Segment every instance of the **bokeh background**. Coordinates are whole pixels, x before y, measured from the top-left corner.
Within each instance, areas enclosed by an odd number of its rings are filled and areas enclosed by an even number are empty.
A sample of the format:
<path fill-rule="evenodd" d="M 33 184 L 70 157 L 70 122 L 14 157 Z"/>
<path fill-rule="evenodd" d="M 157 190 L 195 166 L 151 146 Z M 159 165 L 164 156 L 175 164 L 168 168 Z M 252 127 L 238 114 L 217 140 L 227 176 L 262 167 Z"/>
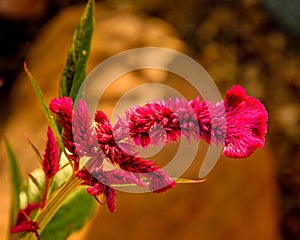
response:
<path fill-rule="evenodd" d="M 73 238 L 78 239 L 240 239 L 300 239 L 300 153 L 299 149 L 300 123 L 299 92 L 300 88 L 300 3 L 296 0 L 234 0 L 211 1 L 207 0 L 151 1 L 131 0 L 96 1 L 96 24 L 89 66 L 89 70 L 105 59 L 121 51 L 146 46 L 167 47 L 183 52 L 195 59 L 205 68 L 215 81 L 222 94 L 233 84 L 239 84 L 247 89 L 247 93 L 260 99 L 266 106 L 269 112 L 269 126 L 265 148 L 257 151 L 251 158 L 240 161 L 222 158 L 205 183 L 198 185 L 179 185 L 173 190 L 163 194 L 134 194 L 118 193 L 117 212 L 111 216 L 104 207 L 100 207 L 87 227 Z M 28 136 L 42 151 L 45 143 L 46 121 L 33 91 L 22 70 L 23 62 L 26 58 L 48 101 L 56 95 L 60 77 L 73 32 L 84 6 L 81 0 L 1 0 L 0 5 L 0 97 L 1 101 L 0 130 L 11 142 L 15 149 L 25 175 L 39 166 L 26 140 Z M 148 82 L 167 84 L 182 92 L 188 99 L 196 96 L 193 89 L 176 76 L 158 71 L 141 71 L 124 76 L 116 85 L 111 87 L 102 100 L 101 107 L 109 114 L 120 96 L 133 87 Z M 9 203 L 9 179 L 7 168 L 7 161 L 1 138 L 0 167 L 0 192 L 1 196 L 0 217 L 0 238 L 3 239 L 6 233 Z M 196 159 L 186 176 L 195 177 L 205 153 L 205 147 L 201 147 Z M 161 163 L 177 149 L 169 146 L 154 159 Z"/>

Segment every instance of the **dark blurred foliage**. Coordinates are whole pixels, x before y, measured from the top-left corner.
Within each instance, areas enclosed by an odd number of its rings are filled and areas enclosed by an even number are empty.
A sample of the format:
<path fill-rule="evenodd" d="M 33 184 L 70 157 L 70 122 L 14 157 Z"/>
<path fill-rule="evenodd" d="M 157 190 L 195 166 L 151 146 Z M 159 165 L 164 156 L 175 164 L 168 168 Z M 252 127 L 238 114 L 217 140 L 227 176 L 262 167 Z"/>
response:
<path fill-rule="evenodd" d="M 84 0 L 40 0 L 44 3 L 41 9 L 31 15 L 27 13 L 23 15 L 22 12 L 22 7 L 16 6 L 15 7 L 17 13 L 11 14 L 6 14 L 4 10 L 0 12 L 0 90 L 0 102 L 2 103 L 0 106 L 0 132 L 3 124 L 9 113 L 9 98 L 10 90 L 16 78 L 23 66 L 24 58 L 32 42 L 44 24 L 62 8 L 75 4 L 84 3 Z M 26 3 L 26 0 L 25 0 L 21 1 Z M 28 9 L 24 9 L 24 11 L 28 11 Z M 28 6 L 29 9 L 32 6 Z"/>
<path fill-rule="evenodd" d="M 269 12 L 277 23 L 282 27 L 290 34 L 300 39 L 300 29 L 299 25 L 300 21 L 300 14 L 299 16 L 300 8 L 300 2 L 296 0 L 262 0 L 263 3 L 268 10 Z"/>

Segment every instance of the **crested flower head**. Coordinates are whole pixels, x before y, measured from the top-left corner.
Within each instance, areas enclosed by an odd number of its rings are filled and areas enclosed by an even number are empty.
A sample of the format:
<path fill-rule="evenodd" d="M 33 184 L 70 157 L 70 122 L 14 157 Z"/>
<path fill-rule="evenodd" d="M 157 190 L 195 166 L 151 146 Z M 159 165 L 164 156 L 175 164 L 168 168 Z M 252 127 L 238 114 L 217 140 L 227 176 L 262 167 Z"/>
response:
<path fill-rule="evenodd" d="M 224 146 L 223 155 L 228 157 L 239 158 L 244 158 L 249 156 L 258 148 L 263 147 L 267 126 L 267 113 L 264 107 L 257 99 L 247 96 L 245 90 L 239 86 L 233 86 L 227 93 L 224 101 L 213 103 L 206 101 L 201 101 L 197 98 L 189 102 L 182 99 L 177 99 L 172 102 L 171 100 L 149 103 L 141 107 L 137 107 L 126 112 L 126 118 L 128 122 L 119 120 L 119 125 L 129 128 L 130 136 L 136 144 L 145 147 L 151 144 L 157 144 L 157 139 L 151 139 L 149 133 L 150 129 L 156 129 L 155 126 L 159 124 L 165 129 L 167 135 L 166 142 L 171 141 L 173 142 L 179 139 L 182 135 L 188 138 L 192 137 L 197 140 L 200 137 L 209 143 L 221 144 Z M 158 132 L 151 135 L 158 136 L 162 135 Z"/>
<path fill-rule="evenodd" d="M 226 93 L 226 97 L 224 103 L 226 111 L 226 115 L 227 127 L 225 145 L 223 153 L 225 156 L 237 158 L 242 158 L 250 156 L 257 148 L 261 148 L 264 144 L 265 139 L 265 135 L 267 131 L 267 123 L 268 117 L 267 112 L 265 108 L 260 102 L 260 101 L 250 96 L 247 96 L 245 91 L 242 87 L 238 86 L 234 86 Z"/>

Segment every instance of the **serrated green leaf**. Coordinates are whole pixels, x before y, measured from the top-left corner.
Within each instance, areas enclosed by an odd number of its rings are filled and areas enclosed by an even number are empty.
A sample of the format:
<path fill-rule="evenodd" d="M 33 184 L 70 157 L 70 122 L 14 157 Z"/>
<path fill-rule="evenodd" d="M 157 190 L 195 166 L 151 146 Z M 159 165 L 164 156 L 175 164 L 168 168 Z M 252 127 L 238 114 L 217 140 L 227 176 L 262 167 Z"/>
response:
<path fill-rule="evenodd" d="M 17 160 L 11 146 L 7 140 L 5 140 L 6 150 L 8 155 L 9 161 L 10 180 L 11 184 L 11 200 L 10 221 L 10 230 L 16 223 L 18 211 L 20 208 L 20 195 L 22 183 L 22 178 L 20 170 L 18 164 Z"/>
<path fill-rule="evenodd" d="M 77 95 L 83 93 L 78 93 L 79 89 L 85 78 L 86 74 L 86 66 L 90 50 L 91 43 L 94 25 L 94 0 L 89 0 L 74 33 L 71 45 L 69 49 L 67 60 L 60 83 L 59 92 L 59 96 L 70 96 L 74 102 Z"/>
<path fill-rule="evenodd" d="M 94 206 L 94 198 L 87 194 L 84 187 L 81 187 L 69 197 L 53 217 L 44 230 L 41 235 L 41 239 L 45 240 L 60 239 L 65 239 L 71 233 L 78 231 L 88 220 L 91 216 L 93 212 Z"/>

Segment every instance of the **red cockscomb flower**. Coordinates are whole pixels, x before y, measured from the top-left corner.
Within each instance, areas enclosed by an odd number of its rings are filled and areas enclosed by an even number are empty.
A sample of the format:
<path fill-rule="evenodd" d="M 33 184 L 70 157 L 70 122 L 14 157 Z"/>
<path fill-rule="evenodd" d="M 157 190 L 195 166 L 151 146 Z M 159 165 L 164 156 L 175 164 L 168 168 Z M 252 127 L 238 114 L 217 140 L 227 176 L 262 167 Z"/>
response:
<path fill-rule="evenodd" d="M 72 106 L 72 99 L 65 97 L 51 100 L 50 109 L 57 115 L 63 130 L 63 140 L 66 148 L 70 153 L 69 158 L 74 161 L 74 170 L 78 170 L 80 157 L 88 157 L 85 168 L 78 171 L 77 176 L 82 180 L 82 184 L 89 186 L 86 191 L 98 200 L 98 196 L 103 195 L 106 199 L 109 211 L 113 212 L 115 192 L 113 188 L 113 184 L 133 184 L 145 187 L 147 181 L 152 192 L 162 192 L 175 186 L 175 182 L 151 160 L 145 160 L 133 153 L 134 145 L 145 147 L 151 144 L 157 145 L 161 143 L 174 142 L 183 136 L 189 139 L 193 138 L 197 140 L 201 138 L 210 144 L 220 144 L 224 146 L 223 155 L 230 157 L 239 158 L 247 157 L 257 149 L 263 146 L 267 127 L 267 113 L 264 107 L 257 99 L 247 96 L 245 90 L 239 86 L 234 86 L 227 92 L 225 100 L 215 103 L 205 101 L 201 102 L 199 98 L 188 102 L 181 99 L 162 101 L 156 101 L 127 111 L 124 118 L 120 118 L 113 129 L 106 115 L 101 111 L 97 111 L 95 115 L 95 124 L 91 121 L 86 105 L 81 99 L 73 111 Z M 116 169 L 104 171 L 104 160 L 108 161 Z"/>

